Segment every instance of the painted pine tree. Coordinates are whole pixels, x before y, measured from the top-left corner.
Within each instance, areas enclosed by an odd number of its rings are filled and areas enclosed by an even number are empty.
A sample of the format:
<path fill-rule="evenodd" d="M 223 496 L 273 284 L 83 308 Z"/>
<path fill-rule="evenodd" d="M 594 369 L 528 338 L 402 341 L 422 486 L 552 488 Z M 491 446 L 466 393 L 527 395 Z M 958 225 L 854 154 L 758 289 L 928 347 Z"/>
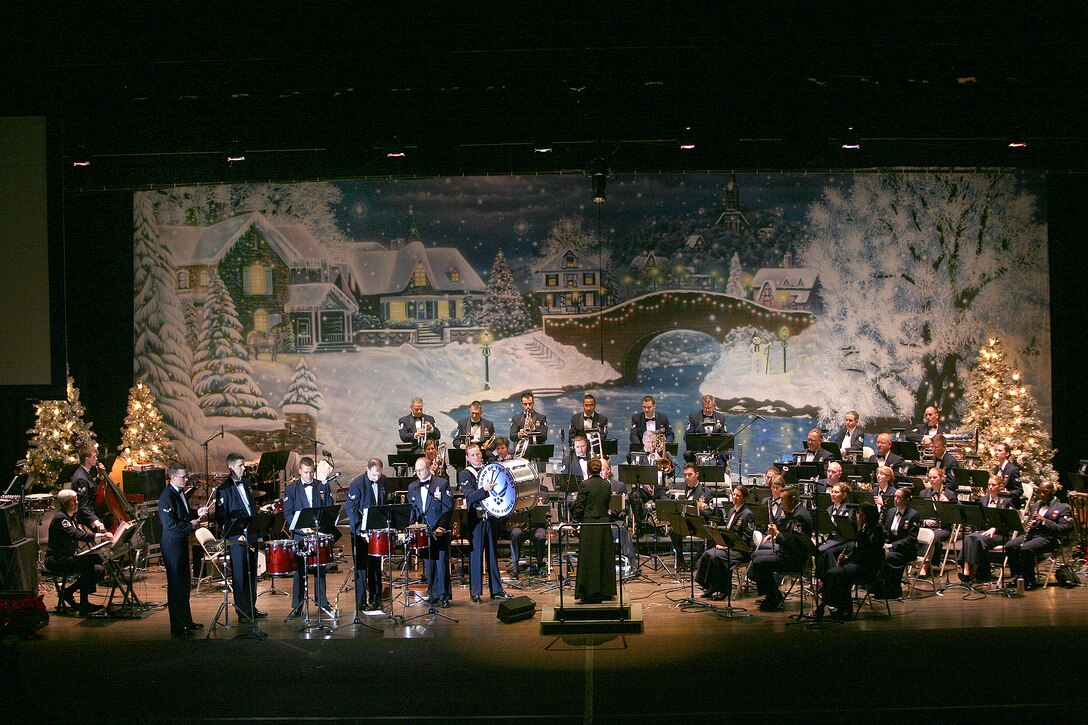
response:
<path fill-rule="evenodd" d="M 324 401 L 317 383 L 316 373 L 308 366 L 305 358 L 300 358 L 294 369 L 292 378 L 287 391 L 281 403 L 281 409 L 290 406 L 306 406 L 316 411 L 321 411 Z"/>
<path fill-rule="evenodd" d="M 726 294 L 742 299 L 746 298 L 746 291 L 742 280 L 743 270 L 738 253 L 734 252 L 730 262 L 729 272 L 725 290 Z"/>

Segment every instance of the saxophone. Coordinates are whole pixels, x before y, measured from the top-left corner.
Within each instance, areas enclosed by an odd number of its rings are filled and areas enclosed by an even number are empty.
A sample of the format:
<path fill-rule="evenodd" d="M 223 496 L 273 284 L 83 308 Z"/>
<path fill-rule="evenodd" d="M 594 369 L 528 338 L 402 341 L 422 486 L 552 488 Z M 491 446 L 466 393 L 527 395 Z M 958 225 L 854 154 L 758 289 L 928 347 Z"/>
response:
<path fill-rule="evenodd" d="M 656 442 L 655 446 L 656 462 L 662 476 L 671 476 L 674 472 L 674 466 L 672 461 L 668 454 L 665 433 L 659 430 L 655 435 Z"/>

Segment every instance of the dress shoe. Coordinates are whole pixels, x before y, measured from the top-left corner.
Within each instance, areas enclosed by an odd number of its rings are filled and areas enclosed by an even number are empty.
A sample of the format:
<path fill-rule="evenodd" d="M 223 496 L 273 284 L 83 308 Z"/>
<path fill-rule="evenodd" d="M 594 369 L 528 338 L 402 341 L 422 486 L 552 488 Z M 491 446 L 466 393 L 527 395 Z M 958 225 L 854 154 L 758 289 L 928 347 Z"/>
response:
<path fill-rule="evenodd" d="M 847 609 L 840 609 L 832 611 L 830 615 L 831 620 L 839 622 L 844 622 L 850 619 L 851 611 Z"/>
<path fill-rule="evenodd" d="M 78 607 L 74 595 L 74 591 L 69 590 L 62 593 L 59 600 L 59 604 L 66 606 L 72 609 L 77 609 Z"/>
<path fill-rule="evenodd" d="M 170 632 L 173 637 L 186 638 L 193 636 L 195 630 L 193 630 L 187 627 L 182 627 L 180 628 L 171 628 Z"/>
<path fill-rule="evenodd" d="M 204 629 L 204 624 L 195 622 L 190 622 L 187 626 L 187 628 L 195 631 L 197 630 Z"/>
<path fill-rule="evenodd" d="M 477 604 L 481 603 L 481 596 L 479 595 L 472 595 L 471 600 L 473 603 Z"/>
<path fill-rule="evenodd" d="M 491 595 L 491 600 L 506 599 L 511 599 L 514 597 L 503 590 L 499 592 Z"/>
<path fill-rule="evenodd" d="M 88 615 L 102 610 L 104 608 L 100 605 L 96 604 L 80 604 L 78 608 L 79 613 L 84 615 Z"/>
<path fill-rule="evenodd" d="M 773 612 L 781 610 L 783 600 L 782 596 L 777 598 L 769 596 L 763 599 L 762 603 L 758 605 L 758 610 L 765 612 Z"/>
<path fill-rule="evenodd" d="M 451 605 L 451 599 L 447 597 L 441 599 L 440 608 L 449 608 Z"/>
<path fill-rule="evenodd" d="M 1031 591 L 1041 589 L 1042 585 L 1036 582 L 1032 582 L 1030 583 L 1026 583 L 1024 587 L 1024 591 Z"/>

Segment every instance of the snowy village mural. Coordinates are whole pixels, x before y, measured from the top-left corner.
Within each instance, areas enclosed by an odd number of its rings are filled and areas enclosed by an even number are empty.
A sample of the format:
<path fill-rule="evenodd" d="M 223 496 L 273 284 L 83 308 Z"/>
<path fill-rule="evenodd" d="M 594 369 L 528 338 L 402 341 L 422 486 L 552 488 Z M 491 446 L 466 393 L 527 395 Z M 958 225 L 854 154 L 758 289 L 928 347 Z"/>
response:
<path fill-rule="evenodd" d="M 314 439 L 352 476 L 371 458 L 395 452 L 398 420 L 418 394 L 448 441 L 471 400 L 480 400 L 499 431 L 506 431 L 523 390 L 533 390 L 557 432 L 591 391 L 625 453 L 628 421 L 648 393 L 673 420 L 685 420 L 704 394 L 714 395 L 735 429 L 755 412 L 763 417 L 739 436 L 737 468 L 756 471 L 797 449 L 808 428 L 855 408 L 870 431 L 917 420 L 932 402 L 954 423 L 964 414 L 964 388 L 980 342 L 997 333 L 1049 419 L 1050 375 L 1044 181 L 1011 174 L 856 174 L 850 175 L 629 176 L 611 180 L 607 204 L 593 205 L 581 176 L 511 177 L 196 187 L 134 194 L 136 380 L 152 390 L 181 455 L 194 465 L 203 460 L 200 443 L 212 436 L 213 470 L 230 450 L 255 458 L 264 450 L 314 451 Z"/>

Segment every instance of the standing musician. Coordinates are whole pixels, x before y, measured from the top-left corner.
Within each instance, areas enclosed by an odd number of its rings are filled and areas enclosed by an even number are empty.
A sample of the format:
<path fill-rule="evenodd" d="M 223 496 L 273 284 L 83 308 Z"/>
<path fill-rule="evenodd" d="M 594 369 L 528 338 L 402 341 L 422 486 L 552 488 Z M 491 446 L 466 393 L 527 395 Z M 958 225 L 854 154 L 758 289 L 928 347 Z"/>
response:
<path fill-rule="evenodd" d="M 464 449 L 468 444 L 473 442 L 481 444 L 487 443 L 490 448 L 495 437 L 495 430 L 493 422 L 483 417 L 483 409 L 481 401 L 475 400 L 470 403 L 469 417 L 459 421 L 455 436 L 457 447 Z"/>
<path fill-rule="evenodd" d="M 417 396 L 411 399 L 410 406 L 410 414 L 398 419 L 398 431 L 401 443 L 413 443 L 412 453 L 416 455 L 421 454 L 424 448 L 424 443 L 428 440 L 439 440 L 441 436 L 434 418 L 428 414 L 423 413 L 423 399 Z"/>
<path fill-rule="evenodd" d="M 73 489 L 62 489 L 56 495 L 55 504 L 58 509 L 49 526 L 49 546 L 45 561 L 46 568 L 59 574 L 78 576 L 77 581 L 61 591 L 58 601 L 85 615 L 101 610 L 102 606 L 88 603 L 88 595 L 95 592 L 97 583 L 104 575 L 103 558 L 96 553 L 87 553 L 77 556 L 77 547 L 81 544 L 96 544 L 113 539 L 108 532 L 91 533 L 77 526 L 78 495 Z M 81 598 L 77 607 L 73 591 L 78 589 Z"/>
<path fill-rule="evenodd" d="M 215 520 L 224 536 L 238 519 L 251 516 L 257 511 L 250 480 L 245 474 L 245 462 L 242 454 L 232 453 L 225 458 L 229 473 L 218 487 L 216 494 Z M 257 552 L 255 548 L 258 536 L 250 533 L 248 541 L 238 538 L 245 543 L 228 544 L 230 554 L 234 605 L 239 615 L 250 619 L 269 616 L 264 612 L 256 609 Z"/>
<path fill-rule="evenodd" d="M 642 411 L 631 416 L 630 443 L 635 444 L 645 441 L 645 435 L 647 431 L 656 432 L 664 432 L 666 442 L 671 443 L 675 441 L 674 433 L 665 414 L 656 412 L 656 403 L 653 396 L 645 395 L 642 401 Z"/>
<path fill-rule="evenodd" d="M 575 590 L 576 599 L 584 603 L 599 603 L 614 596 L 616 591 L 614 542 L 609 525 L 580 526 L 579 533 L 579 562 Z M 589 462 L 590 477 L 580 482 L 577 497 L 572 510 L 574 522 L 604 524 L 610 521 L 608 510 L 611 492 L 608 482 L 601 478 L 602 462 L 596 458 Z"/>
<path fill-rule="evenodd" d="M 1011 451 L 1008 443 L 1000 442 L 993 446 L 993 453 L 997 464 L 993 472 L 1003 478 L 1004 488 L 1011 496 L 1011 507 L 1016 508 L 1021 508 L 1023 497 L 1023 488 L 1020 471 L 1011 461 Z"/>
<path fill-rule="evenodd" d="M 886 508 L 881 522 L 885 532 L 886 566 L 884 598 L 898 598 L 902 596 L 902 575 L 906 565 L 918 558 L 918 532 L 921 526 L 920 514 L 910 506 L 913 496 L 910 486 L 895 490 L 894 505 Z"/>
<path fill-rule="evenodd" d="M 523 412 L 517 414 L 512 418 L 510 428 L 510 440 L 515 441 L 528 440 L 531 445 L 543 444 L 547 441 L 548 433 L 546 416 L 534 410 L 534 394 L 527 390 L 521 397 Z"/>
<path fill-rule="evenodd" d="M 191 571 L 189 538 L 193 531 L 202 526 L 200 519 L 206 515 L 208 510 L 206 506 L 194 511 L 190 509 L 183 492 L 187 482 L 186 466 L 178 462 L 172 462 L 167 468 L 168 485 L 160 496 L 158 503 L 158 515 L 162 528 L 160 547 L 164 567 L 167 575 L 168 605 L 171 635 L 187 637 L 204 626 L 193 621 L 190 606 L 190 579 Z"/>
<path fill-rule="evenodd" d="M 767 612 L 780 610 L 784 599 L 775 576 L 776 571 L 799 571 L 803 565 L 803 553 L 778 532 L 789 531 L 806 536 L 811 536 L 812 524 L 811 516 L 805 507 L 800 505 L 799 496 L 793 488 L 785 488 L 782 495 L 783 516 L 768 527 L 768 534 L 774 543 L 771 549 L 760 549 L 754 553 L 748 571 L 748 578 L 757 584 L 757 593 L 763 598 L 755 600 L 759 610 Z"/>
<path fill-rule="evenodd" d="M 749 548 L 748 552 L 733 551 L 726 546 L 717 544 L 707 549 L 699 559 L 695 579 L 709 598 L 720 600 L 732 595 L 732 567 L 750 560 L 755 528 L 755 515 L 747 506 L 749 489 L 742 484 L 733 487 L 731 495 L 733 507 L 725 520 L 725 528 L 740 535 Z"/>
<path fill-rule="evenodd" d="M 425 571 L 428 587 L 427 601 L 432 607 L 438 605 L 447 609 L 450 605 L 451 597 L 450 576 L 448 560 L 453 503 L 448 482 L 444 479 L 433 476 L 426 458 L 420 457 L 415 464 L 416 479 L 409 484 L 408 497 L 411 506 L 410 523 L 425 523 L 430 529 L 428 544 L 423 554 Z"/>
<path fill-rule="evenodd" d="M 813 462 L 817 463 L 830 460 L 834 457 L 828 450 L 822 447 L 823 440 L 822 431 L 818 428 L 813 428 L 808 433 L 806 439 L 806 448 L 798 457 L 797 463 Z"/>
<path fill-rule="evenodd" d="M 933 436 L 949 432 L 946 426 L 939 421 L 940 416 L 939 412 L 935 406 L 929 405 L 924 412 L 924 421 L 918 424 L 912 429 L 906 433 L 907 440 L 924 445 L 931 445 Z"/>
<path fill-rule="evenodd" d="M 565 470 L 568 475 L 577 475 L 584 479 L 589 477 L 588 468 L 589 455 L 588 446 L 588 441 L 584 434 L 576 433 L 571 438 L 573 449 L 566 459 L 565 464 Z"/>
<path fill-rule="evenodd" d="M 347 508 L 353 539 L 353 549 L 355 560 L 356 609 L 377 610 L 382 608 L 382 572 L 380 556 L 371 556 L 369 550 L 369 531 L 387 528 L 388 519 L 385 511 L 372 511 L 371 506 L 385 506 L 388 480 L 384 474 L 382 461 L 376 457 L 368 461 L 367 470 L 351 482 L 347 496 Z"/>
<path fill-rule="evenodd" d="M 489 495 L 494 486 L 494 481 L 479 486 L 478 477 L 483 465 L 482 453 L 478 445 L 470 445 L 466 450 L 466 468 L 458 475 L 461 489 L 465 496 L 467 515 L 466 525 L 471 530 L 470 577 L 470 595 L 473 603 L 481 603 L 484 558 L 487 558 L 488 582 L 491 599 L 508 599 L 512 597 L 504 591 L 497 557 L 496 546 L 500 531 L 500 523 L 486 511 L 481 502 Z"/>
<path fill-rule="evenodd" d="M 683 501 L 694 506 L 698 512 L 708 522 L 713 498 L 712 491 L 699 481 L 699 471 L 693 463 L 686 463 L 683 468 L 684 488 L 670 493 L 675 495 L 676 500 Z M 670 529 L 669 535 L 672 542 L 676 559 L 676 564 L 679 569 L 687 568 L 683 553 L 683 537 L 677 531 Z"/>
<path fill-rule="evenodd" d="M 863 430 L 858 426 L 860 417 L 857 411 L 850 410 L 844 416 L 844 425 L 829 436 L 828 440 L 838 445 L 843 456 L 849 453 L 859 453 L 863 450 L 865 438 Z"/>
<path fill-rule="evenodd" d="M 602 440 L 607 436 L 608 419 L 596 410 L 596 400 L 592 394 L 586 393 L 583 398 L 582 404 L 583 408 L 581 412 L 574 413 L 571 418 L 568 431 L 568 439 L 573 441 L 576 436 L 580 434 L 584 436 L 587 431 L 598 431 Z"/>
<path fill-rule="evenodd" d="M 496 437 L 493 450 L 488 458 L 488 463 L 501 463 L 511 458 L 508 439 L 501 436 Z"/>
<path fill-rule="evenodd" d="M 987 581 L 991 578 L 991 570 L 988 553 L 991 549 L 1004 543 L 1007 539 L 1009 533 L 994 527 L 970 533 L 965 536 L 959 558 L 960 570 L 959 575 L 961 581 L 968 582 L 972 580 Z M 1003 493 L 1005 479 L 995 474 L 988 478 L 987 493 L 982 496 L 980 503 L 983 508 L 1012 508 L 1010 497 Z"/>
<path fill-rule="evenodd" d="M 104 473 L 104 468 L 98 459 L 98 447 L 96 443 L 90 441 L 80 448 L 80 464 L 73 473 L 69 487 L 76 492 L 78 499 L 77 517 L 78 522 L 92 528 L 95 532 L 102 533 L 106 532 L 106 528 L 95 512 L 95 503 L 99 484 L 98 476 Z"/>
<path fill-rule="evenodd" d="M 1073 526 L 1072 512 L 1068 506 L 1055 498 L 1055 486 L 1050 480 L 1042 482 L 1038 490 L 1039 500 L 1030 507 L 1024 533 L 1005 544 L 1005 550 L 1011 574 L 1014 578 L 1023 577 L 1026 589 L 1035 589 L 1041 586 L 1037 581 L 1035 568 L 1037 556 L 1058 549 L 1062 538 Z"/>
<path fill-rule="evenodd" d="M 884 542 L 885 532 L 880 523 L 876 507 L 873 503 L 865 502 L 858 509 L 856 538 L 839 555 L 836 564 L 827 570 L 823 578 L 824 586 L 824 600 L 817 612 L 817 618 L 822 617 L 824 605 L 832 608 L 831 618 L 837 620 L 847 620 L 852 614 L 851 590 L 855 582 L 873 580 L 885 558 Z"/>
<path fill-rule="evenodd" d="M 874 455 L 869 457 L 868 462 L 875 463 L 879 466 L 886 466 L 895 469 L 901 469 L 907 467 L 907 460 L 892 451 L 892 437 L 890 433 L 882 432 L 877 437 L 876 443 L 877 451 Z"/>
<path fill-rule="evenodd" d="M 326 480 L 315 480 L 315 463 L 312 457 L 307 456 L 300 459 L 298 467 L 299 478 L 285 486 L 284 503 L 284 516 L 293 539 L 298 542 L 305 540 L 307 533 L 320 533 L 317 531 L 305 532 L 295 527 L 295 519 L 298 513 L 306 508 L 329 506 L 334 504 L 331 488 Z M 291 617 L 301 617 L 302 593 L 304 585 L 303 577 L 307 576 L 306 567 L 303 563 L 295 569 L 293 584 Z M 314 598 L 320 608 L 329 609 L 326 588 L 326 572 L 324 566 L 316 566 L 314 573 Z"/>

